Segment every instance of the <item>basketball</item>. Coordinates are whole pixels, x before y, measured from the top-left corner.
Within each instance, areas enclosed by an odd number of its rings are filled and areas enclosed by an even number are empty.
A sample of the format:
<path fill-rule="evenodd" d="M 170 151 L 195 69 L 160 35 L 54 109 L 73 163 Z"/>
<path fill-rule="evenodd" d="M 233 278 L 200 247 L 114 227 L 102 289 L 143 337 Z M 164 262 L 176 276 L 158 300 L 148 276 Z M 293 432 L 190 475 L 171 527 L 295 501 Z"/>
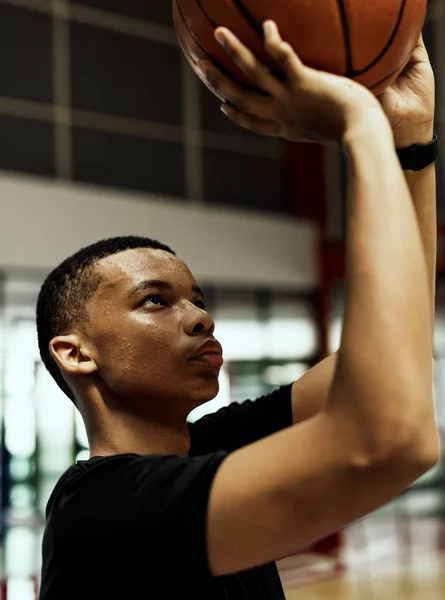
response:
<path fill-rule="evenodd" d="M 307 66 L 352 78 L 379 95 L 394 81 L 406 65 L 415 47 L 425 21 L 427 0 L 173 0 L 174 23 L 181 47 L 187 59 L 203 81 L 207 83 L 195 67 L 199 59 L 211 59 L 217 68 L 239 83 L 252 87 L 248 79 L 231 61 L 214 37 L 214 30 L 220 26 L 228 27 L 264 63 L 274 70 L 275 65 L 264 49 L 262 41 L 262 23 L 269 18 L 276 21 L 283 39 L 290 43 Z"/>

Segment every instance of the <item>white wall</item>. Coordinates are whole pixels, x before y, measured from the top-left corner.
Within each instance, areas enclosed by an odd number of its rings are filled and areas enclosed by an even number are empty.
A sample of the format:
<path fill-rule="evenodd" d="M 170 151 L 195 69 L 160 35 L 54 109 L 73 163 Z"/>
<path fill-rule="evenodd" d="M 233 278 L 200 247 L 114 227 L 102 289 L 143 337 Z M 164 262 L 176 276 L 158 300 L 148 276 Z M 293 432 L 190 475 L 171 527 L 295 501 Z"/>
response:
<path fill-rule="evenodd" d="M 132 234 L 153 237 L 171 246 L 188 264 L 200 282 L 245 285 L 261 284 L 307 290 L 316 284 L 316 232 L 311 224 L 294 221 L 290 218 L 200 207 L 182 202 L 85 186 L 75 186 L 38 179 L 17 177 L 0 172 L 0 269 L 17 268 L 33 268 L 49 270 L 81 247 L 110 236 Z"/>

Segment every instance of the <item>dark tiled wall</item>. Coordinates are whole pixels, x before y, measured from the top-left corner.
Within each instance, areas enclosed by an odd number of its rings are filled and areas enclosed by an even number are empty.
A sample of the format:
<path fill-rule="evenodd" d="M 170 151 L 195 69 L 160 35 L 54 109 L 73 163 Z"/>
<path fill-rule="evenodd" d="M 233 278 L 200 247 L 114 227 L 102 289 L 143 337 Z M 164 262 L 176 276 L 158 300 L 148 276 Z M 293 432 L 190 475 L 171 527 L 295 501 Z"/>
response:
<path fill-rule="evenodd" d="M 171 0 L 79 0 L 70 0 L 70 2 L 81 5 L 141 19 L 167 25 L 171 25 Z"/>
<path fill-rule="evenodd" d="M 184 153 L 184 147 L 179 144 L 114 133 L 93 131 L 75 127 L 72 134 L 74 163 L 73 168 L 74 179 L 114 187 L 136 190 L 146 190 L 156 194 L 166 194 L 179 197 L 183 196 L 185 188 Z"/>
<path fill-rule="evenodd" d="M 0 95 L 33 100 L 43 102 L 52 102 L 52 68 L 51 64 L 52 48 L 51 38 L 52 28 L 52 21 L 49 15 L 19 9 L 13 6 L 0 4 L 0 46 L 1 50 L 0 63 Z"/>
<path fill-rule="evenodd" d="M 65 6 L 68 19 L 54 15 L 50 0 L 0 0 L 0 134 L 5 142 L 0 145 L 0 168 L 57 177 L 71 176 L 77 181 L 179 197 L 187 201 L 197 199 L 187 182 L 197 181 L 197 173 L 187 173 L 190 164 L 201 164 L 198 189 L 203 191 L 201 201 L 212 204 L 289 213 L 291 205 L 287 184 L 287 165 L 283 159 L 281 142 L 260 137 L 234 126 L 219 110 L 219 101 L 197 80 L 184 60 L 176 42 L 171 20 L 171 0 L 61 0 L 58 6 Z M 64 172 L 57 172 L 56 144 L 59 139 L 66 139 L 71 163 Z M 192 145 L 185 117 L 192 109 L 203 146 Z M 439 210 L 445 212 L 445 178 L 442 158 L 438 168 Z M 435 66 L 438 62 L 434 52 L 432 23 L 426 23 L 425 38 Z M 65 92 L 60 96 L 60 65 L 62 60 L 66 60 Z M 347 171 L 342 168 L 340 198 L 345 199 Z M 53 110 L 55 102 L 62 106 L 62 113 Z M 187 161 L 188 152 L 194 152 L 194 160 Z"/>
<path fill-rule="evenodd" d="M 40 121 L 21 117 L 0 115 L 0 164 L 2 169 L 24 171 L 33 174 L 49 176 L 55 176 L 54 143 L 54 128 L 52 122 Z"/>
<path fill-rule="evenodd" d="M 151 41 L 85 25 L 73 23 L 70 30 L 71 38 L 71 66 L 72 108 L 80 109 L 146 121 L 154 121 L 167 124 L 182 125 L 182 88 L 181 65 L 182 60 L 177 48 Z"/>
<path fill-rule="evenodd" d="M 0 169 L 13 170 L 53 177 L 71 177 L 76 181 L 178 197 L 186 201 L 195 199 L 189 185 L 187 152 L 199 152 L 201 167 L 199 174 L 203 196 L 200 200 L 211 204 L 279 212 L 290 212 L 286 170 L 280 142 L 259 137 L 234 126 L 220 113 L 218 100 L 195 78 L 178 47 L 172 25 L 170 0 L 65 0 L 65 18 L 53 13 L 51 0 L 37 0 L 24 3 L 0 0 L 0 136 L 6 143 L 0 144 Z M 193 109 L 204 146 L 191 148 L 185 115 Z M 68 172 L 57 173 L 56 140 L 66 139 L 65 156 L 71 157 Z M 194 102 L 187 93 L 187 77 L 195 88 L 196 105 L 186 108 L 185 97 Z M 65 59 L 65 73 L 60 74 L 60 64 Z M 63 112 L 53 110 L 56 103 Z"/>

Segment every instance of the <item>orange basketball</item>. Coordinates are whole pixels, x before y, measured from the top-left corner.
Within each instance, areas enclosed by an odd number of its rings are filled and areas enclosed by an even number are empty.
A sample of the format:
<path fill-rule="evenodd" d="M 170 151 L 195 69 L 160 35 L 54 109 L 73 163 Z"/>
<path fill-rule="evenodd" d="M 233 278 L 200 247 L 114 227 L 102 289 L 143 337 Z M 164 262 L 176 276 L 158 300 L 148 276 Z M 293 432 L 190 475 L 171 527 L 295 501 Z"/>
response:
<path fill-rule="evenodd" d="M 355 79 L 378 95 L 393 82 L 406 65 L 422 30 L 426 14 L 427 0 L 173 0 L 174 22 L 181 46 L 187 59 L 196 71 L 197 60 L 210 57 L 217 67 L 240 83 L 249 85 L 249 81 L 243 73 L 234 66 L 214 37 L 214 30 L 219 26 L 225 26 L 234 32 L 264 63 L 273 69 L 274 65 L 264 48 L 262 42 L 262 23 L 269 18 L 277 21 L 283 39 L 291 44 L 306 65 Z"/>

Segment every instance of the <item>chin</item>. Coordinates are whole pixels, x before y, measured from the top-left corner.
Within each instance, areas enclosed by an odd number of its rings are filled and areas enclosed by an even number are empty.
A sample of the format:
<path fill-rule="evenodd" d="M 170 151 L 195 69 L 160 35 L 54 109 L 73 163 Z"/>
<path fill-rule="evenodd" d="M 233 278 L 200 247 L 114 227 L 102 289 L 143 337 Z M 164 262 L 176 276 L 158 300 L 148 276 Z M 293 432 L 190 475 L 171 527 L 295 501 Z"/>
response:
<path fill-rule="evenodd" d="M 193 409 L 203 405 L 212 400 L 218 395 L 219 391 L 219 384 L 217 380 L 213 382 L 207 382 L 203 385 L 193 391 L 190 395 L 191 404 L 193 407 Z"/>

